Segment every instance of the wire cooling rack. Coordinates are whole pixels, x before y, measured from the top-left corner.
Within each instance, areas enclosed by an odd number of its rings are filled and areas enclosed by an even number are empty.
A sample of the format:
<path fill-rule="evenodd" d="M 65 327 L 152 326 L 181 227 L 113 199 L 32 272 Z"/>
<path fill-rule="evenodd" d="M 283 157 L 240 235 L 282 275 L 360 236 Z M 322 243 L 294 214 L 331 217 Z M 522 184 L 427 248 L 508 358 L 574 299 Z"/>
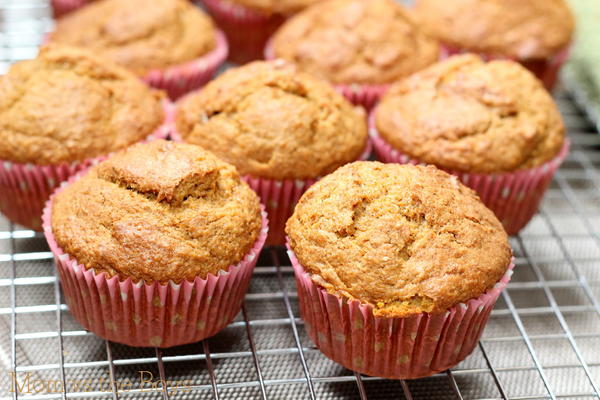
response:
<path fill-rule="evenodd" d="M 568 127 L 573 150 L 549 189 L 540 212 L 521 235 L 512 239 L 517 266 L 513 279 L 502 296 L 473 355 L 453 369 L 430 378 L 411 381 L 392 381 L 355 374 L 328 360 L 313 346 L 300 319 L 292 269 L 282 249 L 266 249 L 261 256 L 241 313 L 224 331 L 202 342 L 172 349 L 133 348 L 105 341 L 84 330 L 69 314 L 60 290 L 50 253 L 41 235 L 13 225 L 0 217 L 0 399 L 9 399 L 440 399 L 592 399 L 600 397 L 600 137 L 564 92 L 559 90 L 556 96 Z M 13 61 L 34 57 L 41 36 L 52 24 L 46 2 L 39 0 L 0 0 L 0 74 Z"/>

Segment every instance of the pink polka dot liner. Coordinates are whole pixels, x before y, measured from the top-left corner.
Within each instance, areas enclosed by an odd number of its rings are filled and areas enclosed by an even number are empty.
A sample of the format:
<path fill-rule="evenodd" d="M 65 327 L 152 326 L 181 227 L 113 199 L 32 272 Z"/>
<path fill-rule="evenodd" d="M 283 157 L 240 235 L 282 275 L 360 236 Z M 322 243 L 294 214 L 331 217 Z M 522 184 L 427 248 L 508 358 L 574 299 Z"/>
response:
<path fill-rule="evenodd" d="M 356 300 L 348 300 L 330 293 L 315 283 L 301 265 L 288 245 L 288 251 L 294 270 L 298 291 L 301 314 L 308 334 L 319 350 L 329 358 L 347 368 L 367 375 L 395 379 L 412 379 L 430 376 L 454 366 L 466 358 L 475 348 L 498 297 L 511 278 L 514 266 L 512 260 L 506 273 L 495 286 L 479 297 L 457 305 L 440 314 L 422 313 L 403 318 L 374 317 L 371 305 L 363 304 Z"/>
<path fill-rule="evenodd" d="M 193 281 L 161 283 L 134 282 L 131 278 L 123 279 L 118 276 L 109 277 L 105 272 L 99 273 L 80 264 L 73 256 L 66 253 L 56 243 L 51 227 L 52 199 L 65 187 L 80 178 L 81 174 L 72 177 L 58 189 L 47 202 L 43 215 L 44 234 L 55 259 L 64 295 L 70 312 L 84 328 L 107 340 L 138 347 L 171 347 L 196 342 L 214 335 L 228 325 L 240 311 L 253 271 L 268 232 L 268 221 L 263 208 L 261 232 L 254 245 L 242 261 L 221 271 L 217 275 L 209 274 L 205 280 L 197 276 Z"/>

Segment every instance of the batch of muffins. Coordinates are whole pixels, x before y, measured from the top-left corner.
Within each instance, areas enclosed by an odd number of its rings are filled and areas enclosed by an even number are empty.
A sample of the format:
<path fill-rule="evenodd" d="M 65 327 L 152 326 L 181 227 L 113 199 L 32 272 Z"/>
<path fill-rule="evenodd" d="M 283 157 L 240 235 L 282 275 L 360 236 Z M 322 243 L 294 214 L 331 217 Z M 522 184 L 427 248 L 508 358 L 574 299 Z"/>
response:
<path fill-rule="evenodd" d="M 428 376 L 454 366 L 473 351 L 495 303 L 514 269 L 508 235 L 518 233 L 536 212 L 555 171 L 567 155 L 569 146 L 561 116 L 549 92 L 568 53 L 574 22 L 565 0 L 419 0 L 409 9 L 392 0 L 202 0 L 205 11 L 188 0 L 53 0 L 55 14 L 61 14 L 36 59 L 17 63 L 0 80 L 0 209 L 8 219 L 25 227 L 43 231 L 53 254 L 70 312 L 87 329 L 106 339 L 134 346 L 168 347 L 200 341 L 224 329 L 238 314 L 263 245 L 286 245 L 295 273 L 302 318 L 310 338 L 325 355 L 349 369 L 373 376 L 402 379 Z M 227 58 L 241 64 L 211 79 Z"/>

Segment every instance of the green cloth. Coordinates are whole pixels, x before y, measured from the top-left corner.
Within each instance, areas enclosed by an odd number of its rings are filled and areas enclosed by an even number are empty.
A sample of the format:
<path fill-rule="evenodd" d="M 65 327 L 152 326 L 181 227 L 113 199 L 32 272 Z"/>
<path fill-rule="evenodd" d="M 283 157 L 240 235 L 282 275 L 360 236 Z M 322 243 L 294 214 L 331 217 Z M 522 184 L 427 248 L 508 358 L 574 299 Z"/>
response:
<path fill-rule="evenodd" d="M 570 60 L 563 70 L 563 80 L 568 89 L 573 92 L 578 100 L 599 126 L 600 124 L 600 0 L 569 0 L 576 16 L 577 23 L 575 44 L 571 52 Z"/>

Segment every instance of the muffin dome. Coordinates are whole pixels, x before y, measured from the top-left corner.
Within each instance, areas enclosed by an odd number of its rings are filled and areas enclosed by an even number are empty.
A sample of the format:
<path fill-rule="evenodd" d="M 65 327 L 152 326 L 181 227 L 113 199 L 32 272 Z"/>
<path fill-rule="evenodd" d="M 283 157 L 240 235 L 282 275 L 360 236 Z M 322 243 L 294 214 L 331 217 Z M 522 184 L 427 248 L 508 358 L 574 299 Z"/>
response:
<path fill-rule="evenodd" d="M 497 61 L 485 62 L 475 55 L 454 56 L 393 85 L 382 99 L 376 111 L 375 118 L 376 127 L 380 135 L 396 149 L 420 161 L 444 168 L 467 172 L 497 173 L 508 172 L 535 167 L 555 157 L 563 146 L 565 130 L 559 111 L 551 97 L 540 81 L 521 65 L 511 61 Z"/>
<path fill-rule="evenodd" d="M 402 317 L 421 312 L 441 312 L 459 303 L 481 295 L 501 278 L 509 266 L 511 254 L 507 236 L 494 214 L 484 206 L 474 192 L 459 183 L 457 179 L 431 166 L 427 167 L 371 162 L 355 162 L 339 169 L 313 185 L 300 200 L 286 228 L 291 248 L 306 271 L 312 274 L 312 280 L 329 292 L 370 304 L 376 316 Z"/>
<path fill-rule="evenodd" d="M 107 60 L 99 58 L 84 50 L 64 46 L 52 45 L 42 49 L 36 59 L 15 64 L 0 80 L 0 159 L 21 163 L 31 163 L 41 165 L 78 161 L 99 156 L 118 150 L 143 139 L 155 131 L 162 123 L 164 119 L 160 92 L 150 89 L 131 73 Z"/>
<path fill-rule="evenodd" d="M 130 0 L 101 0 L 80 9 L 58 20 L 55 31 L 50 37 L 51 41 L 88 48 L 141 75 L 153 69 L 161 69 L 186 62 L 202 56 L 216 47 L 216 30 L 210 18 L 187 0 Z"/>
<path fill-rule="evenodd" d="M 67 187 L 54 198 L 51 219 L 52 230 L 57 243 L 62 249 L 88 268 L 123 278 L 131 277 L 134 281 L 159 282 L 191 280 L 198 276 L 204 278 L 239 262 L 253 246 L 261 230 L 261 213 L 257 196 L 240 178 L 234 167 L 219 160 L 213 155 L 197 146 L 160 140 L 130 147 L 96 166 L 87 174 Z"/>
<path fill-rule="evenodd" d="M 344 164 L 358 159 L 365 149 L 367 138 L 367 131 L 364 113 L 361 109 L 355 108 L 326 83 L 306 74 L 296 72 L 294 66 L 286 64 L 282 59 L 270 62 L 255 62 L 239 68 L 229 70 L 200 91 L 185 98 L 178 107 L 176 118 L 177 128 L 184 141 L 200 145 L 225 160 L 235 165 L 240 173 L 271 179 L 295 179 L 314 178 L 330 172 Z"/>
<path fill-rule="evenodd" d="M 440 39 L 444 43 L 474 52 L 481 52 L 524 59 L 545 59 L 555 54 L 570 42 L 574 28 L 574 18 L 565 0 L 417 0 L 416 11 L 425 28 Z"/>
<path fill-rule="evenodd" d="M 226 2 L 240 5 L 267 15 L 291 15 L 313 4 L 324 0 L 223 0 Z"/>
<path fill-rule="evenodd" d="M 418 70 L 438 60 L 439 56 L 439 48 L 437 42 L 424 33 L 401 5 L 392 0 L 332 0 L 319 3 L 299 13 L 284 24 L 274 36 L 272 44 L 274 56 L 282 58 L 295 63 L 303 70 L 334 83 L 361 83 L 378 84 L 389 83 Z"/>

